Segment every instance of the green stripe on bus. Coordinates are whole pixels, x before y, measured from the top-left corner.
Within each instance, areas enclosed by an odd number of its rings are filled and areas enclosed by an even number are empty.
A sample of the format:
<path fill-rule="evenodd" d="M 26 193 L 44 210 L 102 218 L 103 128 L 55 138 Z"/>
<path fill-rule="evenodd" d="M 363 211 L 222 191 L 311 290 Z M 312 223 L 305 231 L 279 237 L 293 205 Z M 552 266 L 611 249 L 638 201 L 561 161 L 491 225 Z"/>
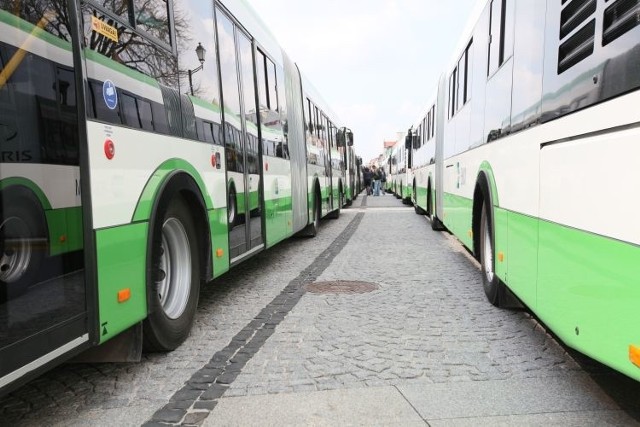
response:
<path fill-rule="evenodd" d="M 189 95 L 189 97 L 193 103 L 193 104 L 212 111 L 217 113 L 221 113 L 221 110 L 219 105 L 214 103 L 208 102 L 194 96 Z"/>
<path fill-rule="evenodd" d="M 158 195 L 157 193 L 166 179 L 175 171 L 184 171 L 194 179 L 200 190 L 206 206 L 207 210 L 213 209 L 213 205 L 211 199 L 208 194 L 203 180 L 197 170 L 189 163 L 181 159 L 170 159 L 161 164 L 152 175 L 146 185 L 138 202 L 132 218 L 132 222 L 147 221 L 150 217 L 153 204 Z"/>
<path fill-rule="evenodd" d="M 70 52 L 72 48 L 70 42 L 57 37 L 50 33 L 23 19 L 4 10 L 0 10 L 0 22 L 4 23 L 24 32 L 28 35 L 35 37 L 47 43 L 68 51 Z"/>
<path fill-rule="evenodd" d="M 114 61 L 103 55 L 89 49 L 84 49 L 84 52 L 86 59 L 102 65 L 113 70 L 116 73 L 123 74 L 129 77 L 151 86 L 156 89 L 159 89 L 159 85 L 156 80 L 142 73 L 132 69 Z"/>

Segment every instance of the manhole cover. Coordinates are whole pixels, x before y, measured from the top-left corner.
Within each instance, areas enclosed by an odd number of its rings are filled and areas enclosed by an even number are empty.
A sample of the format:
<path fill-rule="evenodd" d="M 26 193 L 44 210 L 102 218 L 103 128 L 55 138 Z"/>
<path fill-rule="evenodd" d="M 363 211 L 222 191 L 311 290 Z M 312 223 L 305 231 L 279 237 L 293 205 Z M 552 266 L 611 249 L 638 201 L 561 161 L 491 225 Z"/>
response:
<path fill-rule="evenodd" d="M 327 294 L 331 293 L 336 294 L 358 294 L 367 293 L 379 289 L 378 285 L 373 283 L 360 281 L 326 281 L 324 282 L 316 282 L 308 284 L 305 287 L 308 292 L 318 294 Z"/>

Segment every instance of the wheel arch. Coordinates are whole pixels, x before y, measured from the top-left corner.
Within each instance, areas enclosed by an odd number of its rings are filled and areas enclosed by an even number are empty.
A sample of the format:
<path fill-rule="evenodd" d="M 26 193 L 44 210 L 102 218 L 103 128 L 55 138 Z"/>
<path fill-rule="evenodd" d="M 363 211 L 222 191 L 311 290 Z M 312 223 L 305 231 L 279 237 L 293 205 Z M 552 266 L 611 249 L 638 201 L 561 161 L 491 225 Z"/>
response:
<path fill-rule="evenodd" d="M 32 181 L 24 178 L 16 178 L 7 179 L 0 181 L 0 204 L 7 203 L 12 204 L 18 203 L 18 201 L 23 200 L 35 207 L 37 212 L 38 219 L 43 226 L 46 234 L 45 238 L 48 240 L 52 232 L 45 212 L 52 209 L 50 202 L 40 187 Z"/>
<path fill-rule="evenodd" d="M 493 225 L 494 215 L 493 208 L 498 205 L 498 195 L 492 170 L 487 162 L 483 162 L 477 176 L 474 190 L 472 214 L 473 248 L 474 257 L 479 261 L 480 259 L 480 226 L 483 203 L 485 202 L 492 208 L 488 210 L 489 220 Z M 495 245 L 495 227 L 491 226 L 492 234 L 491 238 Z"/>

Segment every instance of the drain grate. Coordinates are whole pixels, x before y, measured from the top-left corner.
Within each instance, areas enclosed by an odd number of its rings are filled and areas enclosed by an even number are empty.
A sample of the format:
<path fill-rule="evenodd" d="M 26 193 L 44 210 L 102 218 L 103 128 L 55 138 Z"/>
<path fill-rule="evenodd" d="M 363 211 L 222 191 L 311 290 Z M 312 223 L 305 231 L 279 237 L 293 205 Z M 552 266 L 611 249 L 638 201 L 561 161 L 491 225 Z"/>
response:
<path fill-rule="evenodd" d="M 371 292 L 380 288 L 378 284 L 360 281 L 325 281 L 323 282 L 316 282 L 308 284 L 305 287 L 306 291 L 315 294 L 361 294 Z"/>

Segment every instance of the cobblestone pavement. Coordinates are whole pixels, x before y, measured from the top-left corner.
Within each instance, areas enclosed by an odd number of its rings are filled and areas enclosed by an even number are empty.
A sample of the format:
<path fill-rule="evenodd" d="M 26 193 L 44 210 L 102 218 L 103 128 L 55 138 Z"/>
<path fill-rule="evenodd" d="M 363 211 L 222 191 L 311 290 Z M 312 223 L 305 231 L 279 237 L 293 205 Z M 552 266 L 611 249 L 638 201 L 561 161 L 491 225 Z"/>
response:
<path fill-rule="evenodd" d="M 221 398 L 421 384 L 448 385 L 505 380 L 530 381 L 583 375 L 598 383 L 593 402 L 614 401 L 613 407 L 626 410 L 626 417 L 612 416 L 613 424 L 634 424 L 638 414 L 640 389 L 636 383 L 562 347 L 526 311 L 497 309 L 486 302 L 477 264 L 451 235 L 432 231 L 428 220 L 390 195 L 358 198 L 353 207 L 343 210 L 339 219 L 323 221 L 319 235 L 312 239 L 291 239 L 249 260 L 203 289 L 194 328 L 186 343 L 170 354 L 146 354 L 140 364 L 67 364 L 53 370 L 0 400 L 0 425 L 134 425 L 167 423 L 202 424 Z M 359 281 L 378 285 L 361 293 L 304 291 L 308 281 Z M 579 393 L 595 393 L 588 388 Z"/>

